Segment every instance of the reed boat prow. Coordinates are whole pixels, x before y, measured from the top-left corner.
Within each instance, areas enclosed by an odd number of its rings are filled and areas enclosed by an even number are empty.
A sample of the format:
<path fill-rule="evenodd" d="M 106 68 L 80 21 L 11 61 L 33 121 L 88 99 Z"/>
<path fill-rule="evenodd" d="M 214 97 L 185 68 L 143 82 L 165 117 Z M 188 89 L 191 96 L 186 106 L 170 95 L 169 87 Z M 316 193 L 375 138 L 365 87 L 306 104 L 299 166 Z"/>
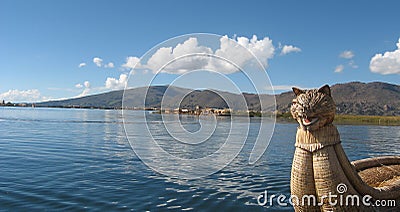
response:
<path fill-rule="evenodd" d="M 338 200 L 341 195 L 343 199 L 356 196 L 361 200 L 366 195 L 370 196 L 372 201 L 381 200 L 386 200 L 395 201 L 395 207 L 380 207 L 362 204 L 357 205 L 335 204 L 330 204 L 330 202 L 323 200 L 320 205 L 308 205 L 303 202 L 294 205 L 295 211 L 333 211 L 337 210 L 342 211 L 400 211 L 400 156 L 386 156 L 364 159 L 350 162 L 342 147 L 339 133 L 334 125 L 330 124 L 314 131 L 309 131 L 299 127 L 296 136 L 296 148 L 292 166 L 291 181 L 291 194 L 301 198 L 306 195 L 315 195 L 318 200 L 325 196 L 336 195 Z M 338 190 L 341 185 L 343 190 Z"/>

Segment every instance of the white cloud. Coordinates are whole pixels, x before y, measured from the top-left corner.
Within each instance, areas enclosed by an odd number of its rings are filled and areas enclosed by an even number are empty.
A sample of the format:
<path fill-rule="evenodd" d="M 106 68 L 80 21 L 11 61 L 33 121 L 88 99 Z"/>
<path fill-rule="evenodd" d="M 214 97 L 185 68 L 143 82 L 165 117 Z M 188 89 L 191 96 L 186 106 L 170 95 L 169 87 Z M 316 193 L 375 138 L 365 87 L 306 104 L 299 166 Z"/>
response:
<path fill-rule="evenodd" d="M 351 68 L 356 69 L 359 67 L 357 66 L 359 65 L 355 64 L 354 60 L 350 60 L 348 64 Z"/>
<path fill-rule="evenodd" d="M 344 68 L 344 66 L 343 65 L 340 65 L 336 66 L 336 67 L 334 71 L 335 73 L 339 73 L 343 72 Z"/>
<path fill-rule="evenodd" d="M 86 66 L 86 63 L 81 63 L 77 66 L 80 68 Z"/>
<path fill-rule="evenodd" d="M 119 90 L 124 89 L 126 84 L 127 84 L 128 76 L 127 74 L 121 74 L 118 79 L 117 79 L 110 77 L 107 78 L 104 86 L 94 87 L 92 87 L 91 83 L 88 81 L 84 81 L 83 83 L 79 83 L 74 86 L 77 88 L 82 89 L 82 92 L 78 95 L 74 97 L 81 97 L 101 92 L 113 90 Z"/>
<path fill-rule="evenodd" d="M 145 67 L 150 69 L 154 72 L 158 72 L 165 65 L 179 57 L 189 54 L 200 53 L 205 53 L 212 54 L 212 50 L 208 47 L 200 46 L 198 44 L 197 38 L 192 37 L 182 43 L 177 44 L 174 48 L 172 47 L 163 47 L 157 50 L 149 59 Z M 168 73 L 177 74 L 183 73 L 189 70 L 194 70 L 204 68 L 208 63 L 209 58 L 200 56 L 191 56 L 189 57 L 180 58 L 178 62 L 172 62 L 161 71 Z"/>
<path fill-rule="evenodd" d="M 251 51 L 260 61 L 265 67 L 268 67 L 268 59 L 270 59 L 273 57 L 275 49 L 272 43 L 272 40 L 267 37 L 263 38 L 262 40 L 258 40 L 256 35 L 253 35 L 252 39 L 249 40 L 248 38 L 244 37 L 239 37 L 237 38 L 237 42 Z"/>
<path fill-rule="evenodd" d="M 21 90 L 15 89 L 13 90 L 9 90 L 6 92 L 0 94 L 0 100 L 4 100 L 7 102 L 32 102 L 43 101 L 47 99 L 49 98 L 47 98 L 42 96 L 38 89 Z"/>
<path fill-rule="evenodd" d="M 90 88 L 90 82 L 89 81 L 85 81 L 84 84 L 85 88 Z"/>
<path fill-rule="evenodd" d="M 371 58 L 370 63 L 370 68 L 371 72 L 377 73 L 385 75 L 390 74 L 400 74 L 400 37 L 397 44 L 396 43 L 397 49 L 393 51 L 388 51 L 383 54 L 377 54 Z"/>
<path fill-rule="evenodd" d="M 121 74 L 119 78 L 120 79 L 117 79 L 109 77 L 106 79 L 105 86 L 108 89 L 116 90 L 123 89 L 125 88 L 127 81 L 128 77 L 127 74 Z"/>
<path fill-rule="evenodd" d="M 114 63 L 110 62 L 107 64 L 103 66 L 106 68 L 114 68 Z"/>
<path fill-rule="evenodd" d="M 135 67 L 140 61 L 141 60 L 137 57 L 130 56 L 126 58 L 126 61 L 121 67 L 125 69 L 131 69 L 135 68 Z"/>
<path fill-rule="evenodd" d="M 74 86 L 77 88 L 81 88 L 85 87 L 86 88 L 90 88 L 91 86 L 90 87 L 90 82 L 89 81 L 85 81 L 83 84 L 79 83 Z"/>
<path fill-rule="evenodd" d="M 297 47 L 290 45 L 284 45 L 281 51 L 281 55 L 285 55 L 289 53 L 296 52 L 301 52 L 301 49 Z"/>
<path fill-rule="evenodd" d="M 225 36 L 220 38 L 220 47 L 214 51 L 208 47 L 199 45 L 197 38 L 191 37 L 182 43 L 177 44 L 175 47 L 161 47 L 149 58 L 146 64 L 138 64 L 140 69 L 148 69 L 154 72 L 158 72 L 162 67 L 164 72 L 172 74 L 181 74 L 191 70 L 204 69 L 215 70 L 225 74 L 236 72 L 238 70 L 228 63 L 224 61 L 224 62 L 211 57 L 205 57 L 204 54 L 216 55 L 234 63 L 240 67 L 248 65 L 250 61 L 254 62 L 253 57 L 246 49 L 250 50 L 266 68 L 268 65 L 268 60 L 273 57 L 275 49 L 271 41 L 267 36 L 259 41 L 255 35 L 251 39 L 244 37 L 234 37 L 235 41 Z M 135 57 L 128 57 L 125 64 L 121 65 L 125 68 L 133 68 L 139 61 L 139 59 Z M 192 54 L 190 56 L 186 57 L 184 56 L 189 54 Z M 202 54 L 200 55 L 192 55 L 194 54 Z"/>
<path fill-rule="evenodd" d="M 98 67 L 110 68 L 114 68 L 115 66 L 113 62 L 109 62 L 105 64 L 103 64 L 103 59 L 102 59 L 98 57 L 94 57 L 93 59 L 93 63 Z"/>
<path fill-rule="evenodd" d="M 344 58 L 345 59 L 348 61 L 346 65 L 347 66 L 353 69 L 357 69 L 358 67 L 358 66 L 352 58 L 356 57 L 355 56 L 355 55 L 351 50 L 348 50 L 341 52 L 339 55 L 340 58 Z M 341 64 L 336 67 L 334 72 L 336 73 L 340 73 L 344 71 L 345 66 Z"/>
<path fill-rule="evenodd" d="M 85 81 L 83 84 L 79 83 L 74 86 L 77 88 L 84 88 L 82 92 L 77 96 L 75 97 L 80 97 L 88 95 L 92 91 L 90 82 L 89 81 Z"/>
<path fill-rule="evenodd" d="M 90 94 L 90 89 L 89 88 L 85 88 L 77 97 L 79 97 L 86 96 Z"/>
<path fill-rule="evenodd" d="M 231 40 L 226 35 L 220 38 L 220 48 L 215 51 L 215 55 L 219 56 L 233 62 L 238 66 L 242 68 L 252 62 L 256 62 L 253 58 L 253 54 L 249 54 L 248 50 L 253 53 L 262 64 L 265 68 L 268 67 L 268 60 L 272 58 L 274 54 L 275 49 L 273 45 L 271 40 L 267 37 L 261 40 L 257 40 L 257 36 L 253 35 L 251 39 L 244 37 L 236 37 L 236 40 Z M 213 59 L 208 67 L 208 68 L 220 71 L 221 72 L 229 74 L 238 71 L 233 66 L 225 62 L 216 62 Z"/>
<path fill-rule="evenodd" d="M 96 57 L 93 58 L 93 64 L 94 62 L 96 66 L 101 67 L 102 67 L 102 62 L 104 61 L 100 58 Z"/>
<path fill-rule="evenodd" d="M 345 50 L 347 51 L 343 51 L 342 54 L 341 52 L 339 56 L 340 58 L 351 59 L 355 56 L 353 52 L 349 50 Z"/>

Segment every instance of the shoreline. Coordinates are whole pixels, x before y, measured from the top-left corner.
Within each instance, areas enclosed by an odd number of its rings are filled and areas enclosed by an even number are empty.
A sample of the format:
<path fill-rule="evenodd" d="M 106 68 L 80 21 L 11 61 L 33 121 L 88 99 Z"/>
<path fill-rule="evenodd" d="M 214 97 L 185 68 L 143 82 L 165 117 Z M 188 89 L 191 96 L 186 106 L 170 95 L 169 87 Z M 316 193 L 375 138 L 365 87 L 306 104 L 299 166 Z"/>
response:
<path fill-rule="evenodd" d="M 400 116 L 388 116 L 366 115 L 362 115 L 340 114 L 336 114 L 335 117 L 333 124 L 338 125 L 367 125 L 388 126 L 400 126 Z M 293 123 L 297 122 L 291 117 L 290 113 L 287 113 L 278 115 L 277 116 L 276 120 L 279 122 L 284 122 Z"/>
<path fill-rule="evenodd" d="M 333 124 L 340 125 L 366 125 L 389 126 L 400 126 L 400 116 L 388 116 L 366 115 L 362 115 L 340 114 L 336 114 Z M 83 109 L 106 110 L 124 110 L 123 108 L 101 107 L 97 107 L 83 106 L 79 107 L 75 106 L 69 106 L 65 107 L 57 106 L 48 107 L 44 106 L 36 106 L 32 107 L 28 106 L 10 105 L 0 105 L 0 107 L 11 107 L 34 108 L 53 108 L 76 109 Z M 290 113 L 285 113 L 281 114 L 276 114 L 276 121 L 282 123 L 295 123 L 296 121 L 292 118 Z M 258 117 L 262 116 L 262 113 L 258 112 L 255 112 L 250 115 L 250 117 Z M 137 109 L 129 108 L 126 110 L 139 110 L 156 111 L 153 109 L 148 109 L 150 108 L 142 109 Z M 243 116 L 243 114 L 236 114 L 232 113 L 233 116 L 237 115 L 239 116 Z"/>

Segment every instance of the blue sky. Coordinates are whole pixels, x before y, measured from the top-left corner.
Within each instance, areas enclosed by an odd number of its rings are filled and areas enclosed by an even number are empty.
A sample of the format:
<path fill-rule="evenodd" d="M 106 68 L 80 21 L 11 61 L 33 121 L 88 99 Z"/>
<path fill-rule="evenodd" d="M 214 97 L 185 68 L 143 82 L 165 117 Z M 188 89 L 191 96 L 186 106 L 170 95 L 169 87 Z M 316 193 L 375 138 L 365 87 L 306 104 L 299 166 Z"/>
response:
<path fill-rule="evenodd" d="M 267 72 L 278 93 L 287 90 L 293 84 L 304 88 L 317 87 L 325 83 L 332 84 L 354 81 L 370 82 L 379 81 L 400 84 L 400 52 L 398 18 L 399 1 L 248 1 L 244 2 L 222 1 L 94 1 L 54 1 L 38 0 L 26 1 L 14 0 L 10 1 L 2 0 L 0 4 L 0 98 L 12 101 L 37 101 L 70 97 L 108 91 L 121 88 L 120 84 L 126 80 L 123 76 L 130 71 L 122 67 L 127 61 L 127 57 L 140 57 L 157 44 L 173 37 L 190 33 L 206 33 L 251 38 L 255 34 L 259 40 L 266 38 L 270 39 L 274 48 L 273 54 L 268 60 Z M 299 50 L 282 54 L 283 46 L 292 46 Z M 135 78 L 145 77 L 145 73 L 137 72 Z"/>

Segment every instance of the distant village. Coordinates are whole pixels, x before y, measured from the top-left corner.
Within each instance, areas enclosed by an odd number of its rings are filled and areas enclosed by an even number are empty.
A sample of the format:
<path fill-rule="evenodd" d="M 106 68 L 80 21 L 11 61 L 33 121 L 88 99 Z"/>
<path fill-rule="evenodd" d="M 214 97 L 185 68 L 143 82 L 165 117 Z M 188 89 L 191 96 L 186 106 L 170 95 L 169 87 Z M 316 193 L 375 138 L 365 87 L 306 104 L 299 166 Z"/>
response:
<path fill-rule="evenodd" d="M 35 107 L 35 104 L 33 103 L 28 103 L 30 104 L 24 103 L 17 103 L 7 102 L 6 104 L 5 100 L 3 100 L 0 102 L 0 106 L 4 106 L 17 107 Z"/>
<path fill-rule="evenodd" d="M 156 113 L 171 114 L 179 114 L 198 115 L 210 115 L 225 116 L 229 116 L 232 114 L 233 110 L 228 108 L 222 108 L 224 109 L 216 108 L 207 108 L 209 107 L 203 108 L 199 106 L 196 106 L 195 109 L 186 108 L 164 109 L 154 108 L 156 111 Z"/>
<path fill-rule="evenodd" d="M 92 106 L 70 105 L 66 105 L 62 106 L 46 106 L 46 107 L 59 108 L 65 108 L 88 109 L 103 109 L 120 110 L 124 109 L 129 110 L 141 110 L 152 111 L 156 114 L 172 114 L 195 115 L 208 115 L 225 116 L 229 116 L 233 115 L 238 116 L 261 116 L 261 112 L 252 110 L 242 111 L 235 111 L 229 108 L 217 108 L 205 107 L 197 106 L 193 108 L 170 108 L 148 107 L 143 108 L 137 107 L 124 107 L 126 108 L 118 107 L 96 107 Z M 11 107 L 45 107 L 45 106 L 36 105 L 33 103 L 19 103 L 5 102 L 5 100 L 0 101 L 0 106 Z"/>
<path fill-rule="evenodd" d="M 173 108 L 175 109 L 167 108 L 163 109 L 157 108 L 146 108 L 146 110 L 151 110 L 155 111 L 152 113 L 173 114 L 177 114 L 198 115 L 207 115 L 226 116 L 251 116 L 249 117 L 258 116 L 262 116 L 262 114 L 260 111 L 250 110 L 243 111 L 241 110 L 235 110 L 228 108 L 215 108 L 207 107 L 203 108 L 199 106 L 194 107 L 196 108 Z"/>

